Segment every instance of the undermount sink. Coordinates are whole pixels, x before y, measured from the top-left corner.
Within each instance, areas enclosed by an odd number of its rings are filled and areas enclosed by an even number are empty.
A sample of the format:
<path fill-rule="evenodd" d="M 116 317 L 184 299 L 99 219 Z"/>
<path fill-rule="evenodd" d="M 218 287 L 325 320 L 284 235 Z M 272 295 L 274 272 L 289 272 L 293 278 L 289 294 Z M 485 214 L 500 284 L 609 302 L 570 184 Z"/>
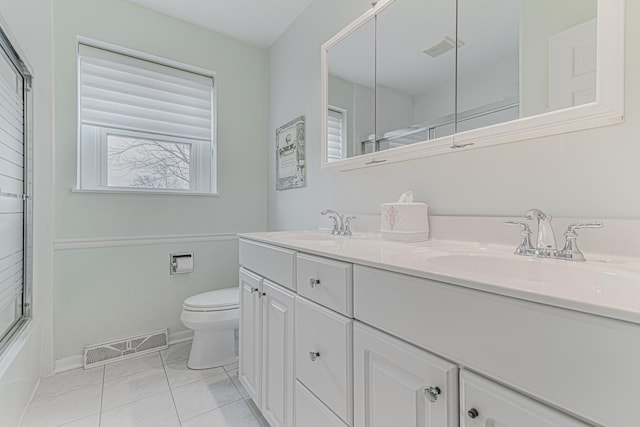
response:
<path fill-rule="evenodd" d="M 629 300 L 629 295 L 637 295 L 640 284 L 640 273 L 611 268 L 603 264 L 574 262 L 501 254 L 470 253 L 454 254 L 431 256 L 423 256 L 423 261 L 428 269 L 449 275 L 464 276 L 475 281 L 480 280 L 498 284 L 508 283 L 509 287 L 532 292 L 544 292 L 552 289 L 556 295 L 561 294 L 563 298 L 594 302 L 601 298 L 612 299 L 639 307 L 640 300 Z"/>
<path fill-rule="evenodd" d="M 317 241 L 332 241 L 337 237 L 332 235 L 327 232 L 311 231 L 286 231 L 284 232 L 277 232 L 273 234 L 281 239 L 290 240 Z"/>
<path fill-rule="evenodd" d="M 284 231 L 282 232 L 265 233 L 265 236 L 285 240 L 321 242 L 337 242 L 352 239 L 380 239 L 376 235 L 370 234 L 356 234 L 349 236 L 332 235 L 329 231 Z"/>

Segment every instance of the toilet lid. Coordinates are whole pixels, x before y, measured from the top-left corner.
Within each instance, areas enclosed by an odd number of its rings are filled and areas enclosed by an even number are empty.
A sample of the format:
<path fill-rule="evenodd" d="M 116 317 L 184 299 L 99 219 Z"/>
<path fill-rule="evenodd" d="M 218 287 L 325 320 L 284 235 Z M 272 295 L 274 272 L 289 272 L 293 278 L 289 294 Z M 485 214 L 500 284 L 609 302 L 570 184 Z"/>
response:
<path fill-rule="evenodd" d="M 206 292 L 189 297 L 184 302 L 184 307 L 187 308 L 203 310 L 201 309 L 221 310 L 237 308 L 239 305 L 239 288 L 235 287 L 233 288 L 229 288 Z"/>

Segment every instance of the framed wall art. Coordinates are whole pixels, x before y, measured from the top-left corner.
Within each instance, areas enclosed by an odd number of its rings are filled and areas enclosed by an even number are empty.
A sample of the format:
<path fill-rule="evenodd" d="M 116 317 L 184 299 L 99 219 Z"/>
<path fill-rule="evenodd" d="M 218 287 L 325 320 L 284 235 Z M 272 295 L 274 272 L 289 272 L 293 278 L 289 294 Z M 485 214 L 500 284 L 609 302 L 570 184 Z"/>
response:
<path fill-rule="evenodd" d="M 306 183 L 305 150 L 305 117 L 301 116 L 276 129 L 276 190 L 283 190 L 304 187 Z"/>

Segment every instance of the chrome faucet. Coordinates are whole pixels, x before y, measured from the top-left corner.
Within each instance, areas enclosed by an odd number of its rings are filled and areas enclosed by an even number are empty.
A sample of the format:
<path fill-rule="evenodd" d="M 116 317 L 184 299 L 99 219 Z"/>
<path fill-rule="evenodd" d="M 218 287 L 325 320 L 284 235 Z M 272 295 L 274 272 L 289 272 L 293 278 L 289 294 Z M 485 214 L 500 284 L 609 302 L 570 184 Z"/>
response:
<path fill-rule="evenodd" d="M 557 249 L 555 237 L 551 223 L 552 217 L 546 214 L 542 211 L 538 209 L 529 209 L 524 215 L 524 219 L 537 220 L 538 224 L 538 230 L 536 243 L 533 255 L 537 257 L 555 257 L 557 254 Z"/>
<path fill-rule="evenodd" d="M 584 228 L 603 228 L 602 222 L 584 223 L 577 223 L 569 225 L 567 230 L 564 234 L 566 240 L 562 250 L 558 250 L 556 246 L 556 242 L 551 222 L 552 218 L 539 209 L 531 209 L 525 213 L 524 218 L 538 221 L 538 232 L 535 247 L 531 244 L 531 232 L 527 223 L 515 221 L 505 221 L 505 224 L 520 226 L 522 239 L 520 244 L 514 252 L 517 255 L 530 255 L 542 258 L 552 258 L 571 261 L 586 261 L 583 253 L 578 249 L 576 240 L 577 236 L 576 230 Z"/>
<path fill-rule="evenodd" d="M 326 209 L 321 212 L 321 215 L 328 215 L 333 221 L 333 227 L 331 233 L 332 235 L 343 236 L 351 236 L 352 232 L 350 228 L 352 219 L 353 220 L 357 218 L 355 216 L 351 216 L 345 217 L 334 210 Z"/>
<path fill-rule="evenodd" d="M 338 213 L 336 210 L 326 209 L 321 212 L 321 215 L 328 215 L 333 221 L 333 228 L 331 232 L 332 235 L 340 235 L 343 228 L 343 216 Z"/>

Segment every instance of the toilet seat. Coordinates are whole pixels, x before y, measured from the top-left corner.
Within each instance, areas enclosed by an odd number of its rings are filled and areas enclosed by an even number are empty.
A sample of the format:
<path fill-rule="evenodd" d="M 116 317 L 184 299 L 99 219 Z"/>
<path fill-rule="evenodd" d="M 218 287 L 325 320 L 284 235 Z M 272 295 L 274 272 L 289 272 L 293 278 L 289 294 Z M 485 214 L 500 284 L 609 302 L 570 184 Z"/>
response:
<path fill-rule="evenodd" d="M 189 311 L 208 312 L 230 310 L 239 308 L 239 288 L 234 287 L 206 292 L 189 297 L 184 302 L 183 306 L 184 310 Z"/>

